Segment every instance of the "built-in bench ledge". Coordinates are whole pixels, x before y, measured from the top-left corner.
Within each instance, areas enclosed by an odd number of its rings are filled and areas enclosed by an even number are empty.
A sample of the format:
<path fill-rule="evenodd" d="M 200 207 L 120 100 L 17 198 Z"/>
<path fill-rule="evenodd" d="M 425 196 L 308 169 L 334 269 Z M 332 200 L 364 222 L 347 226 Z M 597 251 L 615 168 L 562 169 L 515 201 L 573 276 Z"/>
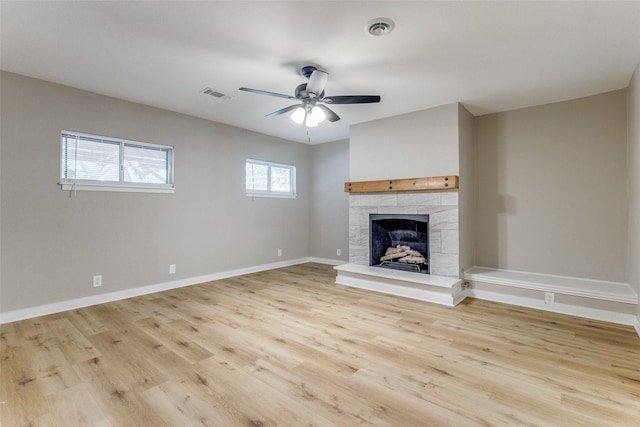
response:
<path fill-rule="evenodd" d="M 462 281 L 457 278 L 432 275 L 353 264 L 344 264 L 334 267 L 337 272 L 336 283 L 348 286 L 370 290 L 450 306 L 454 306 L 464 299 L 465 295 L 462 289 Z"/>
<path fill-rule="evenodd" d="M 474 266 L 464 273 L 464 279 L 471 282 L 471 286 L 467 291 L 467 295 L 471 297 L 523 306 L 625 324 L 633 324 L 634 316 L 638 302 L 638 293 L 627 283 L 526 272 Z M 549 292 L 554 295 L 544 295 Z"/>

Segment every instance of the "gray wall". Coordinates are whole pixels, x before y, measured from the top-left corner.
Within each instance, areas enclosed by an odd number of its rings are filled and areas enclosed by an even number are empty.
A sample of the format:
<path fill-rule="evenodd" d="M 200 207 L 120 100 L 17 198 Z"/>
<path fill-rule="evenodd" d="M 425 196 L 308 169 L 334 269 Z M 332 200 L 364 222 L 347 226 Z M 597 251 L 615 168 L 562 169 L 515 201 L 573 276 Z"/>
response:
<path fill-rule="evenodd" d="M 2 87 L 0 150 L 0 308 L 2 312 L 59 301 L 308 256 L 348 260 L 348 195 L 342 191 L 345 180 L 380 179 L 380 171 L 395 178 L 426 175 L 411 169 L 401 177 L 401 169 L 384 162 L 372 166 L 358 160 L 356 178 L 350 175 L 349 141 L 309 146 L 4 72 L 0 75 Z M 461 213 L 461 266 L 472 263 L 486 266 L 629 282 L 639 290 L 640 204 L 640 144 L 639 137 L 640 73 L 637 69 L 628 92 L 618 91 L 577 100 L 472 118 L 461 106 L 453 116 L 447 105 L 441 108 L 446 117 L 436 126 L 444 136 L 452 132 L 448 118 L 454 117 L 460 146 L 442 148 L 460 161 L 442 173 L 461 174 L 460 204 L 474 203 L 470 236 Z M 65 129 L 176 146 L 176 194 L 81 192 L 72 198 L 58 186 L 59 131 Z M 291 163 L 298 167 L 298 199 L 249 199 L 243 194 L 245 157 Z M 405 127 L 422 117 L 420 112 L 389 119 Z M 90 278 L 95 274 L 103 274 L 104 287 L 93 289 Z M 394 139 L 379 137 L 377 146 L 411 136 L 401 132 Z M 471 177 L 474 197 L 469 201 L 465 178 Z M 168 275 L 168 264 L 177 263 L 177 275 Z M 368 126 L 354 126 L 354 132 L 370 130 Z M 277 248 L 283 248 L 283 257 L 276 256 Z M 471 250 L 463 249 L 475 237 Z M 411 144 L 422 143 L 418 135 Z"/>
<path fill-rule="evenodd" d="M 344 192 L 344 183 L 349 181 L 349 140 L 311 146 L 311 187 L 312 191 L 311 208 L 310 251 L 313 257 L 344 261 L 348 263 L 348 226 L 349 194 Z M 341 249 L 341 255 L 337 256 L 337 249 Z"/>
<path fill-rule="evenodd" d="M 628 168 L 629 204 L 628 217 L 629 221 L 628 244 L 628 280 L 632 287 L 640 294 L 640 63 L 635 71 L 628 89 L 628 114 L 627 118 L 628 132 Z M 640 303 L 638 308 L 639 326 L 640 324 Z"/>
<path fill-rule="evenodd" d="M 247 267 L 310 256 L 309 243 L 311 193 L 310 178 L 310 151 L 308 146 L 203 120 L 4 72 L 1 76 L 1 212 L 0 277 L 2 286 L 0 308 L 3 312 L 71 299 Z M 175 194 L 124 193 L 79 191 L 73 198 L 57 184 L 59 175 L 60 133 L 61 129 L 175 146 Z M 292 164 L 297 167 L 298 199 L 249 198 L 244 195 L 244 162 L 247 157 Z M 94 274 L 103 274 L 103 287 L 92 288 Z M 177 264 L 177 275 L 168 275 L 168 269 L 171 263 Z M 283 249 L 283 257 L 277 257 L 278 248 Z"/>
<path fill-rule="evenodd" d="M 627 282 L 627 244 L 626 97 L 624 89 L 599 95 L 553 104 L 476 117 L 475 165 L 475 208 L 476 264 L 481 266 Z"/>
<path fill-rule="evenodd" d="M 350 149 L 350 181 L 358 181 L 396 179 L 451 175 L 459 175 L 458 130 L 458 103 L 428 109 L 351 126 Z"/>
<path fill-rule="evenodd" d="M 475 265 L 475 240 L 474 215 L 475 211 L 474 204 L 474 124 L 474 117 L 460 104 L 458 104 L 459 150 L 459 178 L 460 182 L 459 195 L 459 242 L 460 252 L 459 264 L 462 271 L 467 270 Z"/>

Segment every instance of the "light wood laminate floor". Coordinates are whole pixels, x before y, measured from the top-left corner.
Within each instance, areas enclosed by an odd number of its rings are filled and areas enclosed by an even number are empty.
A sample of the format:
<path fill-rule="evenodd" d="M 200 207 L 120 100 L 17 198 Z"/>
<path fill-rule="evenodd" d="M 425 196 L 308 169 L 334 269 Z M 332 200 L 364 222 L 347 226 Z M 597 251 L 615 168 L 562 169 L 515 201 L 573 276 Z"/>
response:
<path fill-rule="evenodd" d="M 313 263 L 278 269 L 2 325 L 0 339 L 0 406 L 2 426 L 333 426 L 640 426 L 640 341 L 633 328 L 472 299 L 452 308 L 335 285 L 332 267 Z"/>

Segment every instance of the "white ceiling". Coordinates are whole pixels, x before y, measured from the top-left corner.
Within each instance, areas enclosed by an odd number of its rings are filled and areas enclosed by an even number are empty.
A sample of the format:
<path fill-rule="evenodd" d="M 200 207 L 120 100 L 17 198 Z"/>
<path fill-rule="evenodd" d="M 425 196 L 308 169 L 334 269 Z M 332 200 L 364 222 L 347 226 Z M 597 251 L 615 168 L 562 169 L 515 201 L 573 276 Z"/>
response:
<path fill-rule="evenodd" d="M 348 138 L 350 125 L 460 101 L 474 116 L 580 97 L 626 87 L 640 59 L 640 1 L 505 2 L 397 1 L 250 1 L 158 2 L 136 1 L 109 2 L 5 1 L 0 2 L 1 35 L 0 68 L 13 72 L 301 142 L 318 143 Z M 292 104 L 289 100 L 238 91 L 241 86 L 293 95 L 294 88 L 305 80 L 298 71 L 302 65 L 316 65 L 330 74 L 325 95 L 381 95 L 380 104 L 332 106 L 342 120 L 334 123 L 325 122 L 309 131 L 291 121 L 288 114 L 267 119 L 264 115 Z M 396 21 L 396 30 L 384 37 L 374 37 L 364 32 L 367 21 L 384 16 Z M 231 97 L 225 101 L 199 93 L 208 86 Z"/>

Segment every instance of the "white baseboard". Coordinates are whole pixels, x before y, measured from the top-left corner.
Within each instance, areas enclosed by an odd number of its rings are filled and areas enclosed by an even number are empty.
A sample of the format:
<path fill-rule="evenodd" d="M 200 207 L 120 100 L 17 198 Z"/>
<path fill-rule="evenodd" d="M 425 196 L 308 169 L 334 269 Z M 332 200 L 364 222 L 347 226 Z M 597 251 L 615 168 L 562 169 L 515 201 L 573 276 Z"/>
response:
<path fill-rule="evenodd" d="M 625 283 L 554 275 L 487 268 L 475 266 L 465 272 L 464 279 L 471 281 L 471 287 L 466 294 L 471 297 L 587 318 L 634 326 L 637 322 L 636 314 L 638 302 L 638 295 L 629 284 Z M 555 294 L 555 302 L 546 305 L 544 298 L 546 291 Z"/>
<path fill-rule="evenodd" d="M 325 258 L 310 257 L 308 262 L 320 263 L 323 264 L 336 266 L 348 263 L 348 261 Z"/>
<path fill-rule="evenodd" d="M 68 300 L 6 312 L 0 314 L 0 324 L 12 322 L 85 307 L 163 291 L 242 275 L 300 264 L 310 262 L 314 262 L 334 265 L 333 263 L 343 263 L 336 260 L 306 257 L 297 259 L 231 270 L 156 284 L 102 294 Z"/>
<path fill-rule="evenodd" d="M 629 325 L 633 325 L 635 315 L 620 313 L 613 311 L 581 306 L 570 304 L 555 303 L 551 305 L 545 304 L 543 300 L 520 296 L 516 296 L 498 292 L 474 289 L 467 289 L 467 296 L 474 298 L 513 305 L 580 317 L 620 324 Z M 637 325 L 636 328 L 640 334 L 640 330 Z"/>
<path fill-rule="evenodd" d="M 348 263 L 341 260 L 311 257 L 297 259 L 237 269 L 200 276 L 108 293 L 80 298 L 0 313 L 0 324 L 12 322 L 114 301 L 217 280 L 263 271 L 311 262 L 337 266 Z M 464 292 L 457 293 L 452 300 L 444 299 L 438 294 L 429 295 L 430 301 L 448 305 L 456 305 L 466 296 L 549 311 L 623 324 L 632 325 L 640 337 L 640 316 L 572 305 L 555 303 L 551 306 L 545 305 L 543 300 L 475 289 L 469 289 Z M 398 289 L 376 289 L 380 291 L 389 291 L 398 292 Z M 416 298 L 413 291 L 404 296 Z M 350 283 L 351 287 L 356 283 Z"/>

